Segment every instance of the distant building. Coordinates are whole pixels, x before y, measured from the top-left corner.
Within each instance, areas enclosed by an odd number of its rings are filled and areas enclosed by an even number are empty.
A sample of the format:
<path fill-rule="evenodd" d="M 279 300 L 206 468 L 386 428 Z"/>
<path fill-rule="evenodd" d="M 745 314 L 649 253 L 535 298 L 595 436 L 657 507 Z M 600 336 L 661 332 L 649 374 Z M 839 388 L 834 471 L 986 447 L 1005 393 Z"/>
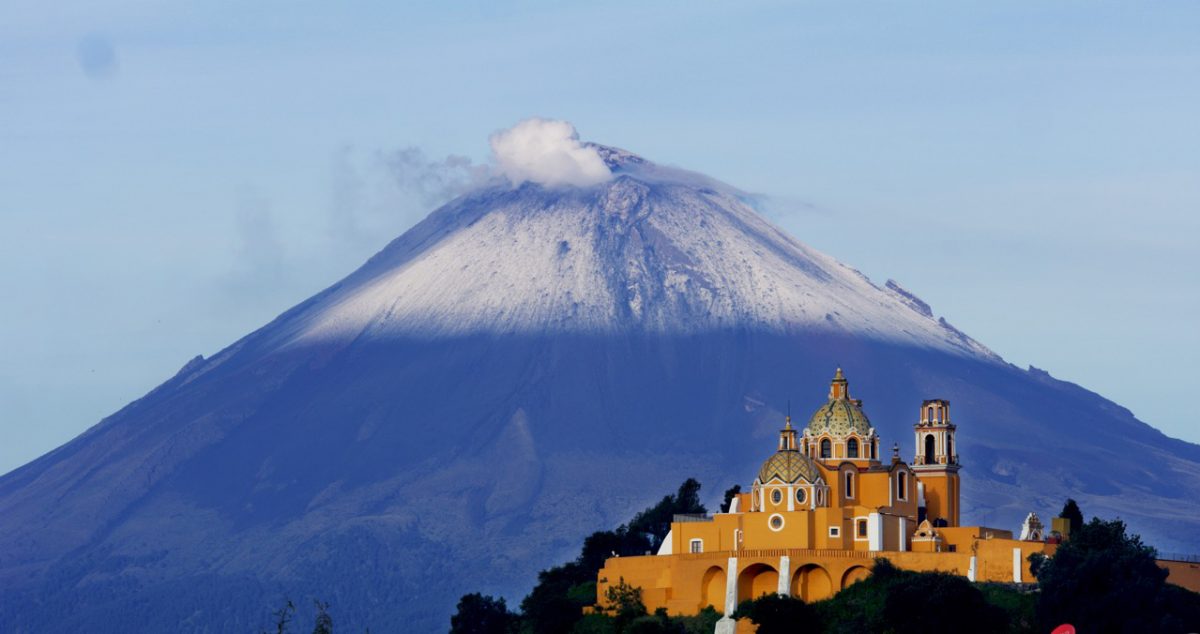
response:
<path fill-rule="evenodd" d="M 1011 531 L 976 526 L 960 527 L 960 467 L 948 400 L 924 400 L 914 429 L 915 457 L 911 464 L 901 460 L 895 445 L 887 458 L 881 458 L 880 440 L 858 400 L 850 397 L 848 382 L 839 367 L 831 383 L 827 402 L 818 408 L 802 431 L 793 427 L 789 415 L 779 435 L 777 450 L 764 461 L 749 491 L 735 496 L 728 512 L 707 516 L 677 516 L 657 555 L 610 558 L 598 575 L 597 595 L 602 602 L 606 589 L 620 580 L 642 588 L 643 601 L 650 612 L 664 606 L 671 614 L 694 614 L 708 605 L 729 615 L 740 601 L 769 593 L 789 594 L 810 601 L 821 600 L 867 576 L 876 556 L 885 556 L 899 567 L 919 571 L 947 570 L 977 581 L 1032 582 L 1027 556 L 1055 548 L 1043 542 L 1015 540 Z M 717 631 L 731 631 L 732 621 L 723 620 Z"/>

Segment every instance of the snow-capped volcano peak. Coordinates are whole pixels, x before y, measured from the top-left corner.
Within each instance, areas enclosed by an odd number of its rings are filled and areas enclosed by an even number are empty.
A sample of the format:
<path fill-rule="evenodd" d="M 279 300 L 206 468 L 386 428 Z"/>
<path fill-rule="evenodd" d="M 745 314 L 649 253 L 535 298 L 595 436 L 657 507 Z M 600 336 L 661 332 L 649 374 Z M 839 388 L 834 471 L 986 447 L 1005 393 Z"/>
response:
<path fill-rule="evenodd" d="M 865 335 L 877 339 L 992 357 L 991 351 L 918 308 L 924 304 L 900 288 L 879 288 L 858 272 L 792 238 L 754 211 L 741 191 L 702 175 L 655 164 L 626 151 L 594 144 L 584 144 L 612 171 L 609 179 L 583 187 L 493 183 L 448 203 L 388 246 L 358 271 L 285 319 L 289 341 L 353 339 L 361 337 L 435 337 L 482 333 L 564 332 L 601 333 L 617 331 L 675 333 L 747 328 L 783 332 L 818 330 Z"/>

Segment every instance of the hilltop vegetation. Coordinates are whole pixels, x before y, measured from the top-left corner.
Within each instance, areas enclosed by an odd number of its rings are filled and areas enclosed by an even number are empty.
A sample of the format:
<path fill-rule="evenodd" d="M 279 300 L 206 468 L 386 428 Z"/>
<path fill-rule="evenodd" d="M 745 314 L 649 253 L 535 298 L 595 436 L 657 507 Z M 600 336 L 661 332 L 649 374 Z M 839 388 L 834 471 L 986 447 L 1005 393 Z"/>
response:
<path fill-rule="evenodd" d="M 826 600 L 808 604 L 796 598 L 770 594 L 741 604 L 733 616 L 757 624 L 759 634 L 797 633 L 854 634 L 865 632 L 931 634 L 967 631 L 989 634 L 1045 633 L 1062 623 L 1073 623 L 1080 632 L 1117 633 L 1150 632 L 1181 633 L 1200 630 L 1200 595 L 1167 583 L 1167 571 L 1157 566 L 1154 549 L 1143 544 L 1137 535 L 1128 535 L 1123 521 L 1094 518 L 1085 525 L 1078 507 L 1071 503 L 1064 511 L 1073 522 L 1071 539 L 1061 546 L 1053 558 L 1031 557 L 1038 586 L 973 583 L 960 576 L 946 573 L 905 571 L 878 557 L 869 577 Z M 599 531 L 586 538 L 577 560 L 540 572 L 537 585 L 521 603 L 519 612 L 510 612 L 505 601 L 476 593 L 463 596 L 451 621 L 451 634 L 710 634 L 721 615 L 710 607 L 696 616 L 668 616 L 663 609 L 649 615 L 641 599 L 641 590 L 621 581 L 606 592 L 607 608 L 585 616 L 582 608 L 595 604 L 597 573 L 611 554 L 640 555 L 657 547 L 668 532 L 672 514 L 706 512 L 697 495 L 701 484 L 690 478 L 674 493 L 613 531 Z"/>

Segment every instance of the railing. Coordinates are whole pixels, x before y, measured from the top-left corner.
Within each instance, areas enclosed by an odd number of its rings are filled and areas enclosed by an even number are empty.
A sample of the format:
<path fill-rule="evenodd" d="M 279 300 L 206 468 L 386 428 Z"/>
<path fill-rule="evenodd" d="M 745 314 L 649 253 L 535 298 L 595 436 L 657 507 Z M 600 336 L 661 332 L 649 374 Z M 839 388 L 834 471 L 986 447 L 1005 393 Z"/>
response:
<path fill-rule="evenodd" d="M 704 514 L 673 514 L 673 523 L 702 522 L 707 522 L 713 519 L 712 515 Z"/>
<path fill-rule="evenodd" d="M 1168 553 L 1160 552 L 1157 556 L 1157 560 L 1173 561 L 1191 563 L 1200 563 L 1200 554 Z"/>
<path fill-rule="evenodd" d="M 827 558 L 856 559 L 868 560 L 879 555 L 876 552 L 834 549 L 797 549 L 782 548 L 778 549 L 745 549 L 733 551 L 712 551 L 701 553 L 680 553 L 675 556 L 688 560 L 703 559 L 726 559 L 730 557 L 749 558 L 777 558 L 785 555 L 792 559 Z"/>

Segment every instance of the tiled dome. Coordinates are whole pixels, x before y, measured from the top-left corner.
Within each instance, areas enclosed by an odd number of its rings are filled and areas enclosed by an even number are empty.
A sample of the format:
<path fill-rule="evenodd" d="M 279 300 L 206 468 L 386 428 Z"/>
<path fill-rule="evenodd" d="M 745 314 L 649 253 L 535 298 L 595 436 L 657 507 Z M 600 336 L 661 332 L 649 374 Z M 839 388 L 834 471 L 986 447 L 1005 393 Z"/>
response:
<path fill-rule="evenodd" d="M 860 407 L 850 400 L 842 399 L 836 399 L 829 401 L 815 412 L 811 418 L 808 427 L 812 434 L 818 435 L 826 431 L 836 436 L 842 436 L 852 433 L 862 436 L 867 436 L 871 427 L 870 421 Z"/>
<path fill-rule="evenodd" d="M 818 469 L 811 459 L 799 451 L 789 450 L 781 450 L 772 455 L 761 467 L 758 477 L 759 483 L 765 483 L 776 478 L 788 484 L 800 482 L 812 483 L 816 481 L 819 475 Z"/>
<path fill-rule="evenodd" d="M 808 425 L 809 435 L 819 435 L 825 432 L 835 436 L 845 436 L 852 433 L 862 436 L 868 436 L 871 426 L 870 421 L 862 410 L 860 402 L 849 397 L 848 383 L 839 367 L 832 382 L 828 402 L 817 410 L 812 416 Z"/>

